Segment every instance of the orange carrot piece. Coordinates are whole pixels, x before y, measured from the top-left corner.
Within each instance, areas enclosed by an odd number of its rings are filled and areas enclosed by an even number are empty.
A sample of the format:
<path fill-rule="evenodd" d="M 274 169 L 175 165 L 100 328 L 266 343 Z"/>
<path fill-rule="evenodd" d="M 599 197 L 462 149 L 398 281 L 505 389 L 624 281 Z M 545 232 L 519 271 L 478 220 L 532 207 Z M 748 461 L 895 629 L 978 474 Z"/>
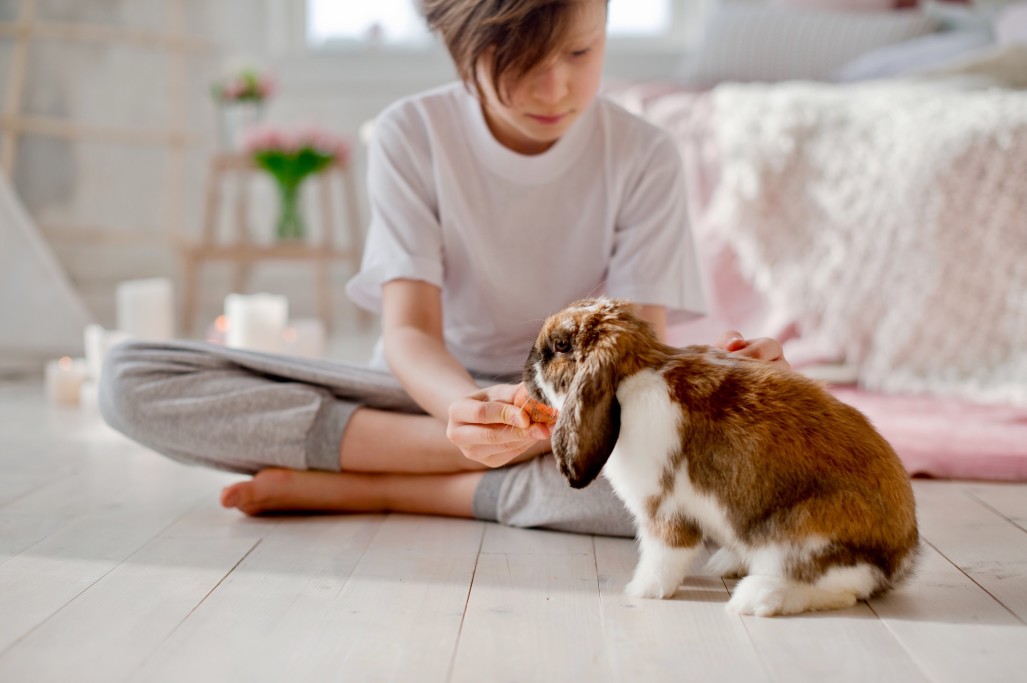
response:
<path fill-rule="evenodd" d="M 557 421 L 558 413 L 554 408 L 533 399 L 529 398 L 522 407 L 527 413 L 533 422 L 551 425 Z"/>

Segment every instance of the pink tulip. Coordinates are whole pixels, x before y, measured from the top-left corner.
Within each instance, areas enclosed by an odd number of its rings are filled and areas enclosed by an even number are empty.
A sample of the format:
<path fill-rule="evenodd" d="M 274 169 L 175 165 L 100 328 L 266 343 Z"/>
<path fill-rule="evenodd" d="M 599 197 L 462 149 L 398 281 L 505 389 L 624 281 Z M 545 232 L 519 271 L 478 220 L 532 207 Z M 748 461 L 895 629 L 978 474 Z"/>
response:
<path fill-rule="evenodd" d="M 286 129 L 267 124 L 250 128 L 243 138 L 243 149 L 250 154 L 273 151 L 285 154 L 295 154 L 307 148 L 343 161 L 348 158 L 351 148 L 350 141 L 346 138 L 335 134 L 319 126 L 307 124 L 293 129 Z"/>

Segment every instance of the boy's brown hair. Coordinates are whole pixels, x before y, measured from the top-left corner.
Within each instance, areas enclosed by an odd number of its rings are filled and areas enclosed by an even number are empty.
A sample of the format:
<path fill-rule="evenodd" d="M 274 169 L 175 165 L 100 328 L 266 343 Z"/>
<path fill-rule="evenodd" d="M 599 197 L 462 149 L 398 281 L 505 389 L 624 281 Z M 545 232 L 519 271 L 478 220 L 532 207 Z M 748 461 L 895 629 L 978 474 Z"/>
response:
<path fill-rule="evenodd" d="M 485 97 L 476 67 L 480 61 L 485 68 L 501 102 L 505 102 L 505 85 L 524 76 L 557 50 L 565 38 L 574 14 L 586 0 L 421 0 L 429 28 L 438 33 L 444 42 L 455 64 L 459 76 L 466 84 L 472 84 L 480 97 Z M 486 54 L 493 49 L 486 62 Z"/>

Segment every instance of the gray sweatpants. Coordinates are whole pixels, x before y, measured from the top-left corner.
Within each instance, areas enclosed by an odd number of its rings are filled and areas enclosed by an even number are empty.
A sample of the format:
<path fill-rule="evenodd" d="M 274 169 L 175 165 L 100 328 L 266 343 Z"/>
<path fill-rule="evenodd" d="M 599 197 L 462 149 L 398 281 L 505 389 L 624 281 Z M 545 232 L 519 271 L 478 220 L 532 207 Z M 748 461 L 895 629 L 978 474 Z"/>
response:
<path fill-rule="evenodd" d="M 304 470 L 340 471 L 339 446 L 350 417 L 360 407 L 416 413 L 423 412 L 391 375 L 361 366 L 239 350 L 200 342 L 132 342 L 117 345 L 106 357 L 100 384 L 100 411 L 109 425 L 136 441 L 179 462 L 250 474 L 270 466 Z M 576 532 L 623 536 L 634 535 L 630 516 L 602 476 L 584 490 L 573 490 L 560 475 L 550 454 L 525 463 L 487 472 L 475 494 L 473 510 L 477 518 L 519 527 L 542 527 Z"/>

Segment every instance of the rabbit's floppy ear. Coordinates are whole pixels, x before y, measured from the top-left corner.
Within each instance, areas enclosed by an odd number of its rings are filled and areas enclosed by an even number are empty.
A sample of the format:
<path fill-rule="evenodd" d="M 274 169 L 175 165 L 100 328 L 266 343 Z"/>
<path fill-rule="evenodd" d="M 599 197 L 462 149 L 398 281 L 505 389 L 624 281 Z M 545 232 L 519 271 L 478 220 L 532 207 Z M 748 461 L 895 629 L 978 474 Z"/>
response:
<path fill-rule="evenodd" d="M 552 446 L 559 468 L 573 488 L 583 488 L 592 482 L 606 463 L 618 439 L 620 427 L 620 405 L 615 396 L 620 374 L 613 361 L 605 353 L 591 353 L 582 360 L 572 381 L 552 435 Z"/>

